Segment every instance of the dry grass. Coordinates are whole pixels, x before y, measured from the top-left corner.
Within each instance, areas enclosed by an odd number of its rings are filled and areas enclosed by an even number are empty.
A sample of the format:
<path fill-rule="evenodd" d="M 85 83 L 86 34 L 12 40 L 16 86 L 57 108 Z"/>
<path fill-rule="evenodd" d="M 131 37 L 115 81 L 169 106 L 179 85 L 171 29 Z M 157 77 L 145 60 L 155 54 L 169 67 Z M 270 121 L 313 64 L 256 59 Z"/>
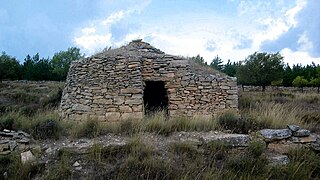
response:
<path fill-rule="evenodd" d="M 294 124 L 302 126 L 307 126 L 305 125 L 307 124 L 303 123 L 301 113 L 302 115 L 302 111 L 303 110 L 298 107 L 289 108 L 286 104 L 280 104 L 272 102 L 267 103 L 265 102 L 261 102 L 263 103 L 258 103 L 254 106 L 257 108 L 250 108 L 249 112 L 248 113 L 249 116 L 254 117 L 255 121 L 260 124 L 264 124 L 269 127 L 272 128 L 284 128 L 289 124 Z"/>
<path fill-rule="evenodd" d="M 259 126 L 265 128 L 283 128 L 290 124 L 296 124 L 306 128 L 311 128 L 315 131 L 318 131 L 315 127 L 319 126 L 319 119 L 320 95 L 315 93 L 308 93 L 310 94 L 295 92 L 240 92 L 239 101 L 239 106 L 242 116 L 250 119 Z"/>

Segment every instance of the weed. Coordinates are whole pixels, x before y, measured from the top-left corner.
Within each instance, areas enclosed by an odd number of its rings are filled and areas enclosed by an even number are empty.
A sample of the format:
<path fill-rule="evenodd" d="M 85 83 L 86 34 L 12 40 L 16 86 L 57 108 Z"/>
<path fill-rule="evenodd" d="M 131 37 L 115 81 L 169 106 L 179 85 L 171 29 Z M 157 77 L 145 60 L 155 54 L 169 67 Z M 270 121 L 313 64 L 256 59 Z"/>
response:
<path fill-rule="evenodd" d="M 102 124 L 96 119 L 92 119 L 88 118 L 85 122 L 81 123 L 80 126 L 74 126 L 72 132 L 73 130 L 72 134 L 74 137 L 75 138 L 86 137 L 90 138 L 97 137 L 102 131 Z"/>
<path fill-rule="evenodd" d="M 120 166 L 119 173 L 117 176 L 117 179 L 173 179 L 174 175 L 171 171 L 170 165 L 166 162 L 162 160 L 155 158 L 145 158 L 142 160 L 134 156 L 130 155 L 122 165 Z"/>
<path fill-rule="evenodd" d="M 248 150 L 249 154 L 252 156 L 256 158 L 260 157 L 266 148 L 266 145 L 264 141 L 254 140 L 256 141 L 252 141 L 249 143 Z"/>
<path fill-rule="evenodd" d="M 20 155 L 17 153 L 12 153 L 12 154 L 4 156 L 0 156 L 0 172 L 1 174 L 0 179 L 7 179 L 3 176 L 6 172 L 7 173 L 7 177 L 11 179 L 32 179 L 32 178 L 43 170 L 43 168 L 39 163 L 35 162 L 31 162 L 21 163 L 20 159 Z"/>
<path fill-rule="evenodd" d="M 58 161 L 54 164 L 51 165 L 46 173 L 45 178 L 46 179 L 55 180 L 64 179 L 68 179 L 71 177 L 72 173 L 72 168 L 69 161 L 72 152 L 66 149 L 62 149 L 58 151 L 57 155 Z"/>
<path fill-rule="evenodd" d="M 35 115 L 31 117 L 25 115 L 19 112 L 14 112 L 14 111 L 6 114 L 2 116 L 0 116 L 0 129 L 7 128 L 5 129 L 16 130 L 22 130 L 26 132 L 31 134 L 34 138 L 39 139 L 55 138 L 56 139 L 58 138 L 65 133 L 64 130 L 66 130 L 69 126 L 68 124 L 62 121 L 56 112 L 52 112 L 52 109 L 51 111 L 39 112 Z"/>
<path fill-rule="evenodd" d="M 169 144 L 169 151 L 170 151 L 176 154 L 184 156 L 187 156 L 191 158 L 194 157 L 196 157 L 199 153 L 197 149 L 196 145 L 191 142 L 177 142 Z"/>
<path fill-rule="evenodd" d="M 251 118 L 242 116 L 243 117 L 239 117 L 234 111 L 227 111 L 218 116 L 218 124 L 225 129 L 230 130 L 231 130 L 236 133 L 248 133 L 250 129 L 251 130 L 255 129 L 253 121 Z"/>
<path fill-rule="evenodd" d="M 288 152 L 288 154 L 290 161 L 286 166 L 277 166 L 272 168 L 269 173 L 269 178 L 272 179 L 276 179 L 274 178 L 281 179 L 318 179 L 320 176 L 320 160 L 319 155 L 308 149 L 302 148 L 298 148 L 300 149 L 294 149 Z"/>
<path fill-rule="evenodd" d="M 226 169 L 228 170 L 237 177 L 252 177 L 252 178 L 260 176 L 261 178 L 261 175 L 266 173 L 267 171 L 267 159 L 263 156 L 255 157 L 247 153 L 236 153 L 238 154 L 233 154 L 229 156 L 226 162 Z"/>

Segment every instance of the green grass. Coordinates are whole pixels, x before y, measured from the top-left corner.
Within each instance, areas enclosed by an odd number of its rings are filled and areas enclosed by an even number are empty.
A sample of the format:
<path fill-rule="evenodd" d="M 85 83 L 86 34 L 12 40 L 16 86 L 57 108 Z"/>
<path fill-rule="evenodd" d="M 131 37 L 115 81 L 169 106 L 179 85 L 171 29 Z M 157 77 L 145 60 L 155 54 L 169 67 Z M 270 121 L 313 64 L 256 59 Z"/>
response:
<path fill-rule="evenodd" d="M 19 154 L 14 153 L 8 156 L 0 156 L 0 174 L 7 172 L 11 179 L 30 179 L 36 176 L 46 179 L 67 179 L 76 178 L 72 165 L 76 159 L 81 159 L 81 165 L 90 169 L 87 178 L 105 179 L 109 178 L 116 179 L 320 179 L 320 158 L 318 154 L 307 149 L 295 149 L 288 153 L 291 162 L 286 166 L 268 166 L 268 161 L 265 155 L 265 144 L 260 141 L 252 141 L 245 150 L 239 150 L 219 141 L 213 141 L 203 145 L 196 144 L 192 142 L 176 142 L 169 144 L 165 152 L 159 151 L 154 147 L 143 142 L 143 133 L 150 133 L 166 136 L 178 131 L 207 131 L 228 129 L 236 133 L 249 133 L 264 128 L 284 128 L 289 124 L 296 124 L 319 133 L 320 117 L 319 109 L 320 105 L 320 96 L 316 94 L 304 94 L 296 92 L 241 92 L 239 98 L 239 112 L 227 111 L 219 115 L 215 118 L 207 119 L 183 117 L 168 119 L 162 110 L 140 120 L 132 119 L 106 124 L 94 119 L 86 119 L 83 123 L 75 124 L 61 120 L 57 112 L 57 103 L 59 99 L 59 84 L 47 83 L 47 85 L 32 84 L 11 84 L 0 84 L 0 101 L 10 100 L 9 104 L 0 104 L 0 130 L 5 129 L 22 130 L 29 133 L 36 139 L 56 139 L 67 136 L 76 139 L 82 137 L 94 138 L 109 133 L 115 133 L 131 138 L 126 145 L 113 145 L 105 146 L 101 144 L 95 144 L 84 155 L 65 149 L 60 150 L 49 164 L 45 167 L 36 163 L 21 164 Z"/>
<path fill-rule="evenodd" d="M 76 154 L 66 149 L 62 149 L 58 151 L 57 156 L 57 161 L 54 163 L 49 165 L 49 166 L 46 172 L 45 173 L 44 179 L 51 180 L 69 179 L 73 176 L 72 175 L 71 157 L 75 155 Z"/>
<path fill-rule="evenodd" d="M 56 139 L 66 134 L 70 127 L 70 124 L 61 120 L 57 112 L 51 110 L 40 112 L 32 116 L 28 116 L 20 112 L 15 112 L 13 111 L 0 116 L 0 130 L 4 129 L 17 130 L 21 130 L 31 134 L 34 138 L 39 139 L 43 139 L 52 138 Z"/>
<path fill-rule="evenodd" d="M 1 175 L 0 178 L 3 178 L 3 175 L 6 171 L 8 179 L 31 179 L 37 175 L 37 174 L 42 172 L 44 168 L 43 166 L 36 162 L 31 162 L 21 163 L 19 153 L 12 153 L 6 156 L 0 155 L 0 171 Z"/>

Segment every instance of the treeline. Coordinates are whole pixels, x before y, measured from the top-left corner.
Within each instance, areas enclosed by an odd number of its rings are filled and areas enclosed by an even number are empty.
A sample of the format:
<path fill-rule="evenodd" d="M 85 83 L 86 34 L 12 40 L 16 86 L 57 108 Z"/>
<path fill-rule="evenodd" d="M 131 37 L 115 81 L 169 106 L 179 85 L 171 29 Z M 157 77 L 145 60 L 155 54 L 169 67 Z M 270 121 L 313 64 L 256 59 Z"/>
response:
<path fill-rule="evenodd" d="M 69 69 L 70 63 L 75 60 L 82 58 L 84 56 L 80 52 L 80 48 L 72 47 L 67 49 L 69 50 L 59 52 L 54 54 L 53 58 L 40 58 L 38 53 L 32 56 L 28 54 L 21 65 L 18 60 L 14 57 L 7 54 L 3 51 L 0 57 L 0 81 L 5 80 L 35 80 L 33 81 L 46 80 L 61 81 L 65 80 Z"/>
<path fill-rule="evenodd" d="M 266 86 L 272 85 L 275 86 L 294 86 L 304 88 L 302 87 L 309 86 L 318 87 L 319 91 L 320 83 L 320 66 L 314 63 L 307 65 L 296 64 L 291 67 L 283 62 L 283 58 L 280 53 L 255 52 L 254 54 L 248 56 L 245 60 L 236 62 L 231 62 L 229 59 L 225 65 L 219 56 L 217 56 L 212 60 L 210 64 L 206 63 L 200 55 L 190 58 L 197 63 L 203 66 L 207 66 L 222 72 L 228 75 L 233 77 L 237 77 L 237 81 L 239 85 L 247 85 L 262 86 L 264 91 Z"/>
<path fill-rule="evenodd" d="M 270 85 L 277 86 L 295 86 L 303 88 L 305 86 L 309 86 L 320 87 L 320 66 L 314 63 L 307 65 L 296 64 L 291 67 L 283 62 L 283 57 L 278 53 L 255 52 L 254 54 L 248 56 L 244 61 L 232 62 L 229 60 L 224 65 L 222 59 L 218 56 L 214 57 L 209 65 L 200 55 L 190 58 L 202 66 L 207 66 L 222 72 L 230 76 L 237 77 L 238 84 L 243 85 L 247 85 L 262 86 L 264 90 L 265 87 Z M 67 49 L 69 50 L 56 52 L 52 58 L 40 58 L 39 53 L 32 56 L 27 55 L 21 65 L 16 58 L 3 52 L 0 57 L 0 80 L 46 80 L 61 81 L 65 80 L 69 69 L 70 63 L 75 60 L 82 58 L 84 55 L 80 53 L 80 48 L 72 47 Z"/>

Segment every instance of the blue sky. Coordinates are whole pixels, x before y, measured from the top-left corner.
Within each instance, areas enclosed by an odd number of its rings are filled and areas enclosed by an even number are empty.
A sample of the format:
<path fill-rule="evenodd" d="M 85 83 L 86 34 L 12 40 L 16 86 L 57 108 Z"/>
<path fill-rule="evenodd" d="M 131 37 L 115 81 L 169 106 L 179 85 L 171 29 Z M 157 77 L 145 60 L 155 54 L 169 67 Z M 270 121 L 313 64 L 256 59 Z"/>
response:
<path fill-rule="evenodd" d="M 279 52 L 284 56 L 286 63 L 293 64 L 299 63 L 306 64 L 313 62 L 320 65 L 320 21 L 319 0 L 313 0 L 208 0 L 76 0 L 58 0 L 52 1 L 30 0 L 0 0 L 0 51 L 4 51 L 11 55 L 15 56 L 22 61 L 27 54 L 40 53 L 40 57 L 52 57 L 54 53 L 75 46 L 79 47 L 84 54 L 91 55 L 100 51 L 107 46 L 118 47 L 127 43 L 134 39 L 140 38 L 167 53 L 176 55 L 193 56 L 199 54 L 209 62 L 218 54 L 226 63 L 227 60 L 236 61 L 242 60 L 256 51 Z"/>

